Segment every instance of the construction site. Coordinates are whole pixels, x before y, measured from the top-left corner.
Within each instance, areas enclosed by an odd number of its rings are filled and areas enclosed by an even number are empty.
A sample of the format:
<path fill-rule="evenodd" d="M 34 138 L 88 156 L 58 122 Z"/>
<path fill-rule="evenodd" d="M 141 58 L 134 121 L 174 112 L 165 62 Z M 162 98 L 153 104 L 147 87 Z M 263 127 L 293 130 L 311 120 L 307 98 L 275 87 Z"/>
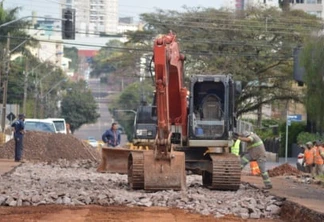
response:
<path fill-rule="evenodd" d="M 171 190 L 165 190 L 149 192 L 142 189 L 138 190 L 131 189 L 127 180 L 127 175 L 115 173 L 100 173 L 96 171 L 101 159 L 100 150 L 94 149 L 85 143 L 71 135 L 45 133 L 41 132 L 26 132 L 24 146 L 24 163 L 13 163 L 14 140 L 9 140 L 0 150 L 0 216 L 0 221 L 156 221 L 160 222 L 169 221 L 270 221 L 324 221 L 324 187 L 322 183 L 313 180 L 310 176 L 299 171 L 288 163 L 268 170 L 273 184 L 273 190 L 262 190 L 262 180 L 260 176 L 252 176 L 249 167 L 242 172 L 241 181 L 238 191 L 229 191 L 211 190 L 203 186 L 200 176 L 187 172 L 185 189 L 179 191 Z"/>

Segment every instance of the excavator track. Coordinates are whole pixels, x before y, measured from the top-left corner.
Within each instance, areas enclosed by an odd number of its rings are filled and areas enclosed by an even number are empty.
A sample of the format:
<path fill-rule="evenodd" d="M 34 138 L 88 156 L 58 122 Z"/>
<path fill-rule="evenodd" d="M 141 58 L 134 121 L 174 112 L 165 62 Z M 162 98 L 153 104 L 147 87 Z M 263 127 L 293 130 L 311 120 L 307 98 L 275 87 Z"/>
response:
<path fill-rule="evenodd" d="M 239 189 L 241 180 L 241 172 L 240 161 L 238 157 L 233 154 L 227 153 L 221 154 L 209 154 L 212 162 L 212 172 L 204 171 L 202 176 L 203 181 L 203 185 L 210 189 L 223 190 L 230 190 L 235 191 Z"/>
<path fill-rule="evenodd" d="M 131 188 L 134 189 L 143 189 L 144 187 L 144 157 L 143 152 L 131 152 L 128 159 L 128 182 Z"/>

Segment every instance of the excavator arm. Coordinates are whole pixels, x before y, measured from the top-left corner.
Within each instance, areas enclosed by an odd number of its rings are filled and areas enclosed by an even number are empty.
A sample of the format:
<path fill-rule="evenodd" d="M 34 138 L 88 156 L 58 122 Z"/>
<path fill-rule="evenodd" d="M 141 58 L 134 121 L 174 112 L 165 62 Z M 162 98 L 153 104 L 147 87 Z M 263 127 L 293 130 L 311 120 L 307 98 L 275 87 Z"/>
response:
<path fill-rule="evenodd" d="M 176 40 L 176 36 L 172 33 L 158 38 L 154 41 L 154 56 L 155 74 L 156 94 L 157 116 L 158 121 L 157 125 L 156 154 L 156 158 L 169 158 L 169 154 L 171 150 L 171 139 L 172 135 L 171 128 L 172 124 L 175 128 L 179 128 L 181 132 L 180 137 L 186 137 L 187 133 L 187 102 L 186 98 L 187 94 L 187 89 L 183 85 L 183 78 L 184 74 L 183 72 L 184 56 L 180 53 L 179 46 Z"/>

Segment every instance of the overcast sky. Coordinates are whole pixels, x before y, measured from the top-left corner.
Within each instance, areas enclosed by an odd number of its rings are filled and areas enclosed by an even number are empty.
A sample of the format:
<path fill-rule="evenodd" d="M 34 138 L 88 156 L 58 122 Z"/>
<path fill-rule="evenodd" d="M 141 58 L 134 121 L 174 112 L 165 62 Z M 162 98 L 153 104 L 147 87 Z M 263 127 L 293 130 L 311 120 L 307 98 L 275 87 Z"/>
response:
<path fill-rule="evenodd" d="M 153 12 L 157 9 L 165 9 L 176 10 L 181 11 L 183 6 L 192 7 L 201 7 L 208 8 L 206 7 L 218 8 L 222 6 L 225 0 L 157 0 L 153 1 L 147 0 L 119 0 L 119 17 L 123 17 L 130 16 L 137 18 L 139 14 L 147 12 Z M 60 15 L 60 4 L 61 0 L 4 0 L 4 8 L 10 8 L 18 6 L 22 7 L 22 11 L 20 12 L 20 16 L 30 16 L 32 11 L 36 11 L 38 16 L 50 15 L 55 18 L 58 18 Z"/>

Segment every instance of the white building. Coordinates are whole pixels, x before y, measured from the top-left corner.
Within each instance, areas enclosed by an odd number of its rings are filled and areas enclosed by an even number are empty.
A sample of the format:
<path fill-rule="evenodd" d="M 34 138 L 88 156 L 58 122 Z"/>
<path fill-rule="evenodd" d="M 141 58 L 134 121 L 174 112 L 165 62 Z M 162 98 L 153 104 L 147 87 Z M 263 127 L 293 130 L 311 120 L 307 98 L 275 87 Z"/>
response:
<path fill-rule="evenodd" d="M 240 10 L 245 9 L 249 7 L 258 7 L 262 6 L 269 7 L 279 7 L 279 1 L 277 0 L 226 0 L 224 6 L 226 8 L 230 10 Z"/>
<path fill-rule="evenodd" d="M 62 8 L 71 8 L 76 10 L 76 17 L 75 15 L 76 23 L 76 31 L 79 32 L 78 36 L 88 36 L 92 34 L 97 34 L 101 32 L 108 33 L 117 33 L 118 21 L 118 0 L 62 0 Z"/>
<path fill-rule="evenodd" d="M 310 14 L 318 16 L 316 17 L 324 18 L 323 8 L 324 6 L 324 1 L 320 0 L 291 0 L 291 4 L 290 6 L 292 10 L 302 10 Z"/>

